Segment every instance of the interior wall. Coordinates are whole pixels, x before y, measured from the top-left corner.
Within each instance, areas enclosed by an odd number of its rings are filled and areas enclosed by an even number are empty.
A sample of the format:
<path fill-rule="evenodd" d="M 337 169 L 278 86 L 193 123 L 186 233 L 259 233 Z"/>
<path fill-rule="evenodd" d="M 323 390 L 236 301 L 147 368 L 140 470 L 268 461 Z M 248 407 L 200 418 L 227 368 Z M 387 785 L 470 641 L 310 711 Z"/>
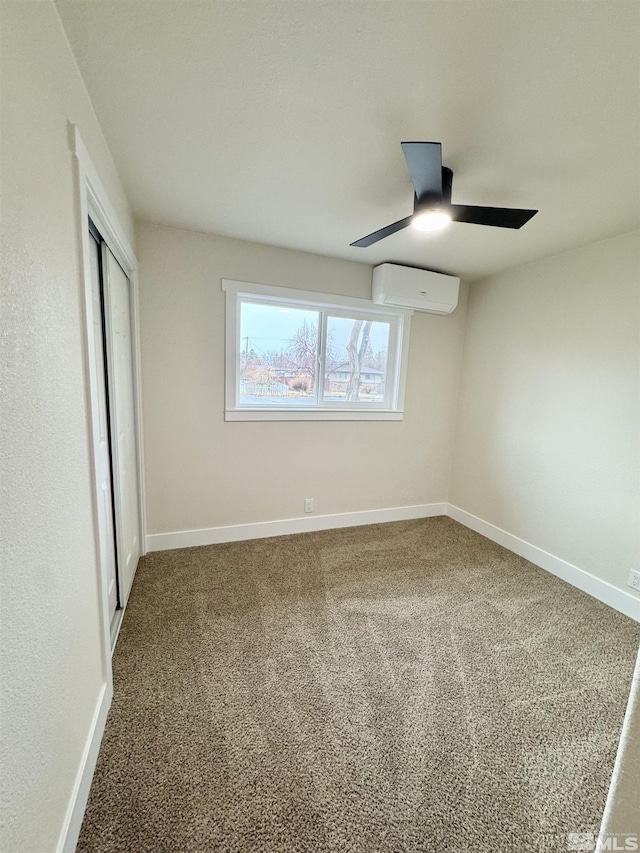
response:
<path fill-rule="evenodd" d="M 143 394 L 148 534 L 302 517 L 304 497 L 314 498 L 316 515 L 440 502 L 447 497 L 465 307 L 464 289 L 458 309 L 449 317 L 415 313 L 412 319 L 404 420 L 400 422 L 373 421 L 229 422 L 224 421 L 224 340 L 225 298 L 221 286 L 222 278 L 370 298 L 372 268 L 368 265 L 139 222 L 136 235 L 140 270 Z"/>
<path fill-rule="evenodd" d="M 1 34 L 2 332 L 0 340 L 3 376 L 0 387 L 2 555 L 1 638 L 0 642 L 2 757 L 2 822 L 0 848 L 13 853 L 46 853 L 56 850 L 105 674 L 101 652 L 85 380 L 82 292 L 74 163 L 69 145 L 67 121 L 76 123 L 130 239 L 134 237 L 130 212 L 108 151 L 52 2 L 19 2 L 2 2 Z"/>
<path fill-rule="evenodd" d="M 451 503 L 632 594 L 627 582 L 630 568 L 639 568 L 639 327 L 640 234 L 634 232 L 512 270 L 472 284 L 470 289 L 450 497 Z"/>

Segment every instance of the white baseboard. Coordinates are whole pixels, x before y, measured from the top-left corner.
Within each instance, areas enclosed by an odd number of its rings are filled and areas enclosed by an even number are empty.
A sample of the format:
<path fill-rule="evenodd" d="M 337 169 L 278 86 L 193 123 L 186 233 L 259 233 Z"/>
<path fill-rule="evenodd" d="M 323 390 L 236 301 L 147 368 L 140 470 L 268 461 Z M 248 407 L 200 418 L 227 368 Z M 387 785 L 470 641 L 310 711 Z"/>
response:
<path fill-rule="evenodd" d="M 626 592 L 574 565 L 565 561 L 522 539 L 453 505 L 448 504 L 447 515 L 460 523 L 533 563 L 629 617 L 640 622 L 640 600 L 631 593 Z"/>
<path fill-rule="evenodd" d="M 447 503 L 426 504 L 314 516 L 310 515 L 296 518 L 272 521 L 148 535 L 146 539 L 147 552 L 237 541 L 317 531 L 322 530 L 414 519 L 445 515 Z"/>
<path fill-rule="evenodd" d="M 451 504 L 445 502 L 316 516 L 312 515 L 289 519 L 147 535 L 146 540 L 147 552 L 198 546 L 339 528 L 446 515 L 558 577 L 635 620 L 640 622 L 640 600 L 631 593 L 626 592 L 574 565 L 565 561 L 522 539 Z"/>
<path fill-rule="evenodd" d="M 65 818 L 56 849 L 56 853 L 75 853 L 89 794 L 110 705 L 112 692 L 106 682 L 101 688 L 73 788 L 71 794 Z"/>

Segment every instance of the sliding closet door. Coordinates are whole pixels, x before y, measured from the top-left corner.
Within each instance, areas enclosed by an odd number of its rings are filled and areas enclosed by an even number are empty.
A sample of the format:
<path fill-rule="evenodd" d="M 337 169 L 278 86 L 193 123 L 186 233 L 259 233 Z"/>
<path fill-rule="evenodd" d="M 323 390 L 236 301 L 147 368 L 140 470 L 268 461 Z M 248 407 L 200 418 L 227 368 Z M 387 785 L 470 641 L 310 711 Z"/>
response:
<path fill-rule="evenodd" d="M 140 519 L 134 392 L 130 282 L 104 242 L 102 248 L 103 276 L 105 283 L 105 301 L 107 353 L 109 384 L 109 398 L 118 554 L 121 606 L 127 600 L 140 554 Z"/>
<path fill-rule="evenodd" d="M 112 620 L 118 606 L 118 586 L 116 570 L 116 558 L 111 460 L 106 382 L 106 371 L 104 349 L 103 315 L 100 266 L 100 245 L 91 235 L 89 240 L 93 315 L 93 338 L 97 385 L 97 422 L 94 427 L 95 455 L 99 490 L 98 513 L 100 528 L 101 565 L 106 574 L 108 594 L 109 619 Z"/>

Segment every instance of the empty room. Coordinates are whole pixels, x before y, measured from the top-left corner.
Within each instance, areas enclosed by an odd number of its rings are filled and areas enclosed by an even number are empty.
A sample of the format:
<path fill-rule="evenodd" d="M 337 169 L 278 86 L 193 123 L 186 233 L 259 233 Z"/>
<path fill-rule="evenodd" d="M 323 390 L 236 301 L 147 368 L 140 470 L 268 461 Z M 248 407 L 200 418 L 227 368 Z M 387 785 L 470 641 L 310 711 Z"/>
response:
<path fill-rule="evenodd" d="M 0 620 L 0 850 L 5 853 L 558 853 L 640 850 L 640 4 L 635 0 L 0 0 L 1 265 Z"/>

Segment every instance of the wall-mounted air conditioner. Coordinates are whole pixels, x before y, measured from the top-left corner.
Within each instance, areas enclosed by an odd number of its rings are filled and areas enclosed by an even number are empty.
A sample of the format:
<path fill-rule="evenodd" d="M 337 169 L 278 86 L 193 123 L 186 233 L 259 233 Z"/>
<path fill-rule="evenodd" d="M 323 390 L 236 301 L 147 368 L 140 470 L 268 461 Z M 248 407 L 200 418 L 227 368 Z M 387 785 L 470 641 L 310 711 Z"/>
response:
<path fill-rule="evenodd" d="M 460 279 L 452 276 L 390 263 L 385 263 L 374 267 L 372 279 L 372 301 L 376 304 L 407 308 L 415 310 L 440 314 L 449 314 L 456 308 L 458 301 Z"/>

